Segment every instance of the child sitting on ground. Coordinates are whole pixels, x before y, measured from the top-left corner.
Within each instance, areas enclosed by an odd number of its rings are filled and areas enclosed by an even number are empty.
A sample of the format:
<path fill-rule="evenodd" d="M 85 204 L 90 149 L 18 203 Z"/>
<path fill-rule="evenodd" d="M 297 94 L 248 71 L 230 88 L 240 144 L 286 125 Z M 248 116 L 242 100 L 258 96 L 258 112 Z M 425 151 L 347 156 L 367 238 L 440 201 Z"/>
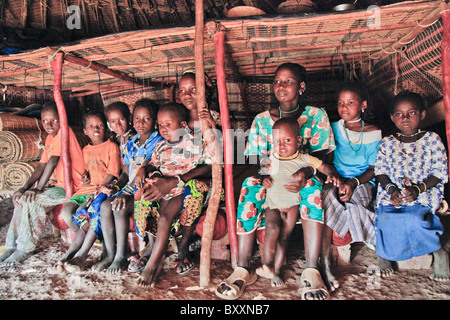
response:
<path fill-rule="evenodd" d="M 337 173 L 333 167 L 310 155 L 300 152 L 301 140 L 298 122 L 293 118 L 281 118 L 273 125 L 273 135 L 274 151 L 269 158 L 269 162 L 264 165 L 261 174 L 270 176 L 263 178 L 262 184 L 267 189 L 266 200 L 263 206 L 265 210 L 265 220 L 264 265 L 256 270 L 257 275 L 271 279 L 271 286 L 281 286 L 283 282 L 280 276 L 280 269 L 284 263 L 290 237 L 294 227 L 299 220 L 299 206 L 302 201 L 307 201 L 311 199 L 301 199 L 304 190 L 310 187 L 312 182 L 311 178 L 318 170 L 327 176 L 327 182 L 338 183 Z M 288 192 L 284 186 L 291 181 L 303 181 L 303 186 L 299 192 Z"/>
<path fill-rule="evenodd" d="M 83 270 L 87 257 L 89 251 L 96 239 L 102 240 L 102 236 L 100 226 L 100 213 L 99 211 L 101 202 L 109 196 L 117 191 L 110 183 L 119 177 L 122 164 L 119 147 L 116 143 L 110 140 L 106 140 L 106 119 L 103 113 L 90 112 L 86 114 L 83 122 L 84 132 L 90 139 L 91 143 L 83 148 L 83 155 L 86 168 L 85 179 L 85 184 L 81 186 L 80 190 L 70 199 L 63 210 L 67 215 L 65 220 L 71 219 L 75 210 L 79 209 L 73 217 L 73 223 L 80 227 L 70 247 L 64 256 L 58 262 L 57 271 L 63 271 L 74 272 Z M 89 207 L 79 208 L 86 204 L 84 202 L 90 203 Z"/>
<path fill-rule="evenodd" d="M 425 118 L 426 112 L 424 101 L 419 94 L 405 91 L 397 95 L 390 104 L 389 109 L 391 119 L 399 130 L 396 134 L 385 137 L 382 141 L 378 152 L 375 167 L 375 175 L 379 183 L 377 197 L 376 222 L 376 250 L 381 276 L 386 277 L 395 273 L 393 261 L 400 261 L 432 253 L 434 258 L 433 267 L 433 272 L 430 277 L 435 280 L 449 280 L 449 264 L 447 252 L 441 247 L 440 236 L 443 232 L 443 226 L 436 212 L 443 198 L 444 185 L 448 180 L 448 171 L 446 150 L 440 138 L 435 132 L 420 131 L 420 121 Z"/>
<path fill-rule="evenodd" d="M 210 179 L 211 175 L 211 165 L 207 164 L 209 160 L 204 153 L 204 145 L 201 139 L 195 137 L 186 130 L 186 124 L 188 117 L 186 108 L 182 105 L 174 103 L 168 103 L 158 111 L 158 124 L 160 133 L 165 140 L 161 141 L 156 147 L 149 165 L 145 171 L 152 174 L 143 187 L 141 200 L 137 199 L 135 207 L 135 218 L 140 219 L 140 215 L 148 213 L 147 208 L 160 206 L 158 210 L 152 210 L 153 224 L 157 223 L 156 237 L 150 257 L 137 283 L 140 286 L 147 286 L 155 282 L 162 268 L 167 249 L 168 241 L 173 220 L 177 218 L 182 208 L 185 187 L 193 180 Z M 195 220 L 201 215 L 201 208 L 191 208 L 186 205 L 180 216 L 180 220 L 183 230 L 183 239 L 179 247 L 179 254 L 188 255 L 189 237 L 192 233 Z M 187 256 L 183 257 L 179 257 L 179 263 L 187 263 Z M 209 189 L 209 185 L 204 185 L 206 193 Z M 188 271 L 193 268 L 189 266 Z"/>

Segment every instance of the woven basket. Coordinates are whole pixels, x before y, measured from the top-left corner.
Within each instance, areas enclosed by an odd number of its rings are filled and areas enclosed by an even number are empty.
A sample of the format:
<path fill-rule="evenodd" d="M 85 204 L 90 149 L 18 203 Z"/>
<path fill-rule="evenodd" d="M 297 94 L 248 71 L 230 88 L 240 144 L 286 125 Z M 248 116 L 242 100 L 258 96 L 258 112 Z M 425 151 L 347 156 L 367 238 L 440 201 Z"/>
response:
<path fill-rule="evenodd" d="M 39 160 L 42 152 L 47 134 L 45 131 L 40 132 L 38 131 L 19 131 L 15 132 L 7 131 L 2 131 L 0 134 L 0 162 L 33 161 Z"/>
<path fill-rule="evenodd" d="M 39 120 L 35 118 L 24 117 L 6 113 L 0 113 L 0 131 L 20 131 L 31 130 L 35 131 L 44 130 Z"/>
<path fill-rule="evenodd" d="M 39 162 L 35 161 L 33 162 L 15 162 L 3 165 L 3 172 L 2 176 L 3 184 L 3 189 L 15 191 L 24 186 L 25 184 L 31 176 L 34 170 Z"/>

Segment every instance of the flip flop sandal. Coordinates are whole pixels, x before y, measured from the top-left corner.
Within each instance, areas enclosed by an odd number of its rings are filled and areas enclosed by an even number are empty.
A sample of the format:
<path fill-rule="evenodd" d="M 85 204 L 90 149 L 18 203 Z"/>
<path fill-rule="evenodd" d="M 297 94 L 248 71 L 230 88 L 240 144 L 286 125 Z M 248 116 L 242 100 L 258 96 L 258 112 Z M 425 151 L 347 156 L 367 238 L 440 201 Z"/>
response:
<path fill-rule="evenodd" d="M 139 258 L 135 257 L 133 257 L 130 259 L 130 263 L 128 267 L 128 272 L 135 273 L 143 270 L 147 264 L 148 258 L 149 257 L 143 256 Z"/>
<path fill-rule="evenodd" d="M 330 294 L 326 286 L 323 281 L 319 271 L 313 268 L 308 268 L 303 271 L 300 280 L 304 288 L 302 289 L 301 296 L 302 300 L 306 300 L 306 294 L 319 291 L 323 292 L 326 296 L 324 300 L 330 300 Z"/>
<path fill-rule="evenodd" d="M 224 281 L 219 284 L 214 293 L 219 297 L 226 300 L 235 300 L 239 298 L 244 292 L 246 287 L 252 284 L 257 280 L 257 274 L 250 275 L 246 269 L 241 267 L 237 267 L 229 277 Z M 225 294 L 217 290 L 222 286 L 225 285 L 234 291 L 230 294 Z M 238 281 L 242 281 L 243 283 L 240 289 L 235 283 Z"/>
<path fill-rule="evenodd" d="M 178 275 L 184 275 L 188 273 L 195 267 L 195 263 L 188 257 L 185 257 L 183 261 L 179 260 L 177 260 L 174 262 L 176 271 Z M 189 268 L 183 271 L 178 272 L 178 266 L 182 267 L 181 268 L 181 269 L 185 269 L 183 267 L 190 264 L 192 264 Z"/>

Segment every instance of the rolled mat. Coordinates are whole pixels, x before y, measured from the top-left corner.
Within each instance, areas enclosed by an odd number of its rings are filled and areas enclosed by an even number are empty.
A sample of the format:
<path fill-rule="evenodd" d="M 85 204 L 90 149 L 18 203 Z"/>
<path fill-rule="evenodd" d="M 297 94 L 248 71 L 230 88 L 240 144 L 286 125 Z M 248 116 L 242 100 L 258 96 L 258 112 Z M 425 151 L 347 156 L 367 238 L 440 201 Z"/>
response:
<path fill-rule="evenodd" d="M 2 131 L 0 134 L 0 162 L 32 161 L 39 160 L 42 153 L 47 133 L 44 131 L 17 131 L 19 132 Z"/>
<path fill-rule="evenodd" d="M 15 162 L 3 165 L 3 176 L 2 174 L 3 182 L 3 188 L 9 190 L 15 191 L 24 186 L 25 184 L 31 176 L 39 161 L 35 161 L 33 162 Z"/>
<path fill-rule="evenodd" d="M 22 131 L 31 130 L 36 131 L 43 130 L 42 124 L 39 119 L 27 117 L 19 116 L 12 114 L 4 113 L 0 113 L 0 131 Z"/>

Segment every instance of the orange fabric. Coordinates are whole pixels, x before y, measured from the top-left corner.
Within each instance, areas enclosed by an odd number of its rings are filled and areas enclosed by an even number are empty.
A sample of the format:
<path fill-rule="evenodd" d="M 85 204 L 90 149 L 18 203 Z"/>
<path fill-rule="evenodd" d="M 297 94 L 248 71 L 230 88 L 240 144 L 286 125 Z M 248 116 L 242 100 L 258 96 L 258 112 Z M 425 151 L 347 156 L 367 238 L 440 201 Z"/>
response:
<path fill-rule="evenodd" d="M 90 179 L 90 185 L 83 184 L 80 189 L 76 193 L 76 195 L 82 195 L 94 193 L 99 185 L 103 185 L 107 177 L 110 173 L 118 179 L 122 165 L 122 162 L 119 148 L 117 144 L 109 140 L 95 146 L 89 145 L 83 148 L 84 161 L 86 169 L 89 173 Z"/>
<path fill-rule="evenodd" d="M 58 163 L 54 171 L 54 177 L 56 181 L 50 179 L 50 182 L 56 186 L 65 188 L 63 165 L 61 154 L 61 129 L 55 137 L 48 135 L 46 139 L 44 152 L 40 160 L 41 163 L 47 163 L 52 156 L 59 156 L 60 158 Z M 82 183 L 81 176 L 85 171 L 85 167 L 81 148 L 76 137 L 71 128 L 69 128 L 69 151 L 70 161 L 72 168 L 73 187 L 75 192 L 81 187 Z"/>

